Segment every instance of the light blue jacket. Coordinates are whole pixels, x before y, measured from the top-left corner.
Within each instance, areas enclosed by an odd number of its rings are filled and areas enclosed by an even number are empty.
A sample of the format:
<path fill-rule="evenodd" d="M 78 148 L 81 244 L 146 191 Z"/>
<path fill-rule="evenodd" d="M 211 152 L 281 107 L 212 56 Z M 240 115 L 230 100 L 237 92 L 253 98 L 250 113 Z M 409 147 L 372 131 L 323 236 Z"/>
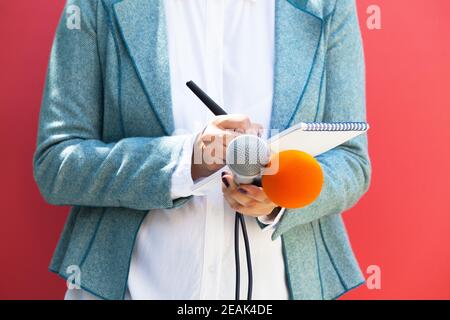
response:
<path fill-rule="evenodd" d="M 34 159 L 34 176 L 42 194 L 50 204 L 73 206 L 50 265 L 50 270 L 65 278 L 69 276 L 67 268 L 72 265 L 80 267 L 82 288 L 104 299 L 123 299 L 126 289 L 131 255 L 139 227 L 149 210 L 182 206 L 189 198 L 172 200 L 170 196 L 171 175 L 178 162 L 185 138 L 171 136 L 174 126 L 172 117 L 166 28 L 161 0 L 69 0 L 66 7 L 78 5 L 81 15 L 81 30 L 67 28 L 65 15 L 57 31 L 51 55 L 40 118 L 37 147 Z M 365 90 L 363 52 L 354 0 L 276 0 L 276 54 L 274 94 L 271 127 L 281 130 L 301 121 L 365 121 Z M 291 299 L 332 299 L 361 284 L 364 279 L 353 254 L 340 214 L 355 204 L 368 188 L 370 173 L 366 136 L 361 136 L 318 157 L 325 175 L 325 186 L 318 200 L 307 208 L 286 211 L 272 237 L 282 236 L 287 278 Z"/>

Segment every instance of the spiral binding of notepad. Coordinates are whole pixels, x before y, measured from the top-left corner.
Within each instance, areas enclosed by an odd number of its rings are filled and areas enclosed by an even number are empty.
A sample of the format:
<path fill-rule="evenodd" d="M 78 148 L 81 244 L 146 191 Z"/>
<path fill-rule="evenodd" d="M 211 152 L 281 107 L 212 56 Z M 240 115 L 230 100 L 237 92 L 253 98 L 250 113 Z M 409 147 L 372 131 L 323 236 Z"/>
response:
<path fill-rule="evenodd" d="M 366 131 L 368 128 L 368 124 L 364 122 L 344 122 L 326 123 L 322 123 L 309 122 L 301 124 L 304 131 Z"/>

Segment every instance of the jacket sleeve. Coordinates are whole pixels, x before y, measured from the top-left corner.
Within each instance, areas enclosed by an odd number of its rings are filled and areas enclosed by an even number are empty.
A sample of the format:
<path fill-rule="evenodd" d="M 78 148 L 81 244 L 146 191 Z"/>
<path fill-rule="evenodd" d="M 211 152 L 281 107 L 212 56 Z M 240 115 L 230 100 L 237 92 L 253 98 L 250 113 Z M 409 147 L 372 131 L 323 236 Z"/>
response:
<path fill-rule="evenodd" d="M 170 208 L 176 205 L 171 196 L 171 176 L 177 165 L 183 146 L 188 136 L 138 137 L 127 138 L 109 143 L 102 141 L 103 94 L 102 73 L 98 54 L 96 28 L 96 6 L 99 1 L 69 0 L 65 8 L 75 5 L 81 9 L 81 29 L 69 29 L 64 15 L 57 30 L 51 54 L 39 123 L 37 146 L 33 160 L 34 177 L 42 195 L 50 204 L 107 207 L 125 207 L 142 210 L 161 208 Z"/>
<path fill-rule="evenodd" d="M 324 116 L 323 121 L 328 122 L 353 121 L 366 121 L 365 100 L 365 78 L 363 50 L 356 9 L 355 0 L 338 0 L 330 21 L 325 67 L 326 87 Z M 362 135 L 347 142 L 317 157 L 324 173 L 324 185 L 321 193 L 317 200 L 305 208 L 287 210 L 280 221 L 274 235 L 276 237 L 298 225 L 307 223 L 331 214 L 337 214 L 352 207 L 369 188 L 371 170 L 367 147 L 367 135 Z"/>

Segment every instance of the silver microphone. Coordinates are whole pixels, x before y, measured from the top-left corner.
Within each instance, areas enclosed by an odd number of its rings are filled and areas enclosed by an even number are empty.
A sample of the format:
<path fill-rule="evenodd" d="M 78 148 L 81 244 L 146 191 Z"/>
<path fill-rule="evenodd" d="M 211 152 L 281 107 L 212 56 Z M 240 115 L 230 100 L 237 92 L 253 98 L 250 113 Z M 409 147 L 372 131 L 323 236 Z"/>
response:
<path fill-rule="evenodd" d="M 263 170 L 270 160 L 270 149 L 267 143 L 262 139 L 254 135 L 240 135 L 232 140 L 229 144 L 226 151 L 226 163 L 232 172 L 236 183 L 243 184 L 252 184 L 260 178 Z"/>

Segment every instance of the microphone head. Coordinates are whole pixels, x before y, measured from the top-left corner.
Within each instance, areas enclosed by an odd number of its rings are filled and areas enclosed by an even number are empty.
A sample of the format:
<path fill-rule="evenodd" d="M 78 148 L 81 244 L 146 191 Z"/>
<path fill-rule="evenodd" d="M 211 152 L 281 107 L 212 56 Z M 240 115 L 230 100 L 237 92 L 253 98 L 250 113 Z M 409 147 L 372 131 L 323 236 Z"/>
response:
<path fill-rule="evenodd" d="M 232 172 L 237 183 L 247 184 L 251 184 L 253 181 L 261 176 L 262 170 L 270 161 L 270 150 L 268 144 L 262 139 L 254 135 L 240 135 L 232 140 L 227 147 L 226 156 L 226 163 Z"/>
<path fill-rule="evenodd" d="M 279 167 L 271 174 L 262 174 L 262 186 L 264 191 L 268 197 L 273 202 L 279 206 L 286 208 L 299 208 L 307 206 L 316 200 L 322 189 L 324 177 L 320 164 L 314 157 L 304 152 L 296 150 L 286 150 L 274 155 L 271 160 L 268 166 L 268 172 L 274 163 Z"/>

